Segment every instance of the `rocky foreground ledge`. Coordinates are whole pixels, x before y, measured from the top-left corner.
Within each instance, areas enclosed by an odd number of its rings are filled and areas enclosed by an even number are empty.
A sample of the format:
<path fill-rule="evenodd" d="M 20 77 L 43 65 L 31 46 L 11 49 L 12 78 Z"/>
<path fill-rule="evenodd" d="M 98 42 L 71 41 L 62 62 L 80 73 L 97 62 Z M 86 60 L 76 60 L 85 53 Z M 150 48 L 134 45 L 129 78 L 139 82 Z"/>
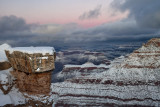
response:
<path fill-rule="evenodd" d="M 17 48 L 13 48 L 6 50 L 5 50 L 7 58 L 12 66 L 13 70 L 11 73 L 16 79 L 17 80 L 16 82 L 18 87 L 21 92 L 26 92 L 26 93 L 34 95 L 35 94 L 42 94 L 46 95 L 50 93 L 51 77 L 52 72 L 55 68 L 54 62 L 55 60 L 55 51 L 53 47 L 15 47 Z"/>
<path fill-rule="evenodd" d="M 0 106 L 52 106 L 53 100 L 49 97 L 51 97 L 51 92 L 50 88 L 51 84 L 51 74 L 55 67 L 54 65 L 55 57 L 55 51 L 53 47 L 20 47 L 12 48 L 6 45 L 1 45 L 9 48 L 3 48 L 2 54 L 0 53 L 1 57 L 3 55 L 5 61 L 1 62 L 0 63 L 2 65 L 0 71 L 0 98 L 1 98 L 0 102 Z M 4 50 L 6 54 L 6 56 L 4 56 L 4 55 Z M 6 60 L 8 57 L 8 61 Z"/>

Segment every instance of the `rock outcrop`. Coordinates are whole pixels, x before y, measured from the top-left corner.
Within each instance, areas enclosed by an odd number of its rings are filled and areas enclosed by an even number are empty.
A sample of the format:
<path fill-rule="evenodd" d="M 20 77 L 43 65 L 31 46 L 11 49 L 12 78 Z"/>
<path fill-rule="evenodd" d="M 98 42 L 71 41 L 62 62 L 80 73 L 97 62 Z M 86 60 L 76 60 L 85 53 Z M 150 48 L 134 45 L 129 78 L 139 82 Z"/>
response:
<path fill-rule="evenodd" d="M 4 56 L 5 51 L 1 49 L 0 55 L 6 58 L 0 58 L 4 60 L 5 61 L 0 63 L 0 106 L 47 106 L 51 107 L 53 102 L 51 96 L 50 88 L 51 84 L 51 74 L 54 68 L 55 68 L 54 64 L 55 56 L 55 52 L 53 47 L 35 47 L 37 48 L 31 47 L 27 47 L 29 48 L 23 47 L 13 48 L 9 47 L 11 48 L 6 48 L 6 56 Z M 8 69 L 7 68 L 11 67 L 12 65 L 12 68 Z M 7 61 L 7 57 L 9 61 L 8 63 Z M 8 70 L 3 70 L 6 69 Z"/>
<path fill-rule="evenodd" d="M 0 70 L 5 70 L 11 68 L 11 64 L 7 61 L 3 61 L 5 62 L 0 62 Z"/>
<path fill-rule="evenodd" d="M 103 72 L 99 74 L 86 76 L 77 77 L 72 79 L 69 79 L 64 82 L 60 83 L 56 83 L 52 84 L 52 92 L 54 100 L 54 105 L 57 106 L 160 106 L 160 71 L 160 39 L 158 38 L 154 38 L 149 41 L 140 48 L 135 51 L 128 56 L 123 62 L 112 67 L 110 69 Z"/>
<path fill-rule="evenodd" d="M 13 78 L 13 75 L 9 72 L 14 70 L 10 68 L 11 69 L 0 71 L 0 106 L 7 107 L 29 107 L 27 106 L 38 107 L 36 106 L 41 107 L 51 107 L 53 102 L 53 101 L 50 94 L 48 95 L 44 94 L 43 96 L 43 91 L 40 96 L 40 94 L 28 92 L 26 94 L 26 90 L 25 92 L 22 92 L 24 91 L 19 89 L 25 89 L 23 88 L 24 84 L 22 84 L 21 88 L 17 88 L 17 82 L 21 82 L 14 79 L 16 78 Z M 30 88 L 33 88 L 32 84 L 31 83 Z M 42 88 L 43 87 L 45 89 L 43 86 L 38 88 Z M 17 74 L 20 76 L 23 76 L 21 75 Z M 42 84 L 44 85 L 43 82 Z M 29 90 L 28 88 L 27 90 Z M 27 85 L 28 87 L 28 84 Z"/>
<path fill-rule="evenodd" d="M 55 52 L 53 47 L 20 47 L 16 48 L 12 48 L 8 50 L 6 50 L 6 55 L 8 59 L 12 66 L 13 70 L 11 73 L 16 79 L 16 83 L 18 87 L 21 92 L 26 92 L 26 93 L 34 95 L 35 94 L 47 95 L 50 93 L 51 77 L 51 73 L 55 67 L 54 63 L 55 59 Z"/>

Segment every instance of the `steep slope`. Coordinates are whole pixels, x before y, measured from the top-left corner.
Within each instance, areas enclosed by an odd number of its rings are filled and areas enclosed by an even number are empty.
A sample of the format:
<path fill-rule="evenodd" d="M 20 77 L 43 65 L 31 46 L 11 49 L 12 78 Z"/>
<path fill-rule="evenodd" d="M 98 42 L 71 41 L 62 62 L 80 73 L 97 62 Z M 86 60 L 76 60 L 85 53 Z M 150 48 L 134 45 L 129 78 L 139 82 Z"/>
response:
<path fill-rule="evenodd" d="M 135 51 L 131 54 L 120 64 L 118 64 L 108 70 L 105 71 L 99 74 L 86 76 L 77 77 L 75 78 L 66 80 L 65 82 L 52 84 L 52 90 L 54 102 L 55 107 L 56 106 L 65 106 L 70 105 L 75 106 L 77 105 L 86 106 L 131 106 L 135 105 L 142 106 L 159 106 L 160 104 L 160 64 L 160 39 L 158 38 L 154 38 L 156 39 L 152 39 L 142 46 L 142 47 Z"/>

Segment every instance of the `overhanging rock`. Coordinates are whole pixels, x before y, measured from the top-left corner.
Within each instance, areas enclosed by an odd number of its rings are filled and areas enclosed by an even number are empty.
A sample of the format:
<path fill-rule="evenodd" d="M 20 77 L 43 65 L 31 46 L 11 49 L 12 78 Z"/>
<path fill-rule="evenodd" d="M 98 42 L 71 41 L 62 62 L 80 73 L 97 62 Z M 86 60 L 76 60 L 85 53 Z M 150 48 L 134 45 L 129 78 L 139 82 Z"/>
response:
<path fill-rule="evenodd" d="M 16 48 L 12 48 L 8 50 L 4 51 L 6 52 L 6 55 L 13 68 L 13 69 L 24 72 L 29 73 L 36 73 L 49 71 L 54 69 L 55 67 L 54 63 L 55 57 L 55 52 L 54 48 L 50 47 L 18 47 Z"/>
<path fill-rule="evenodd" d="M 17 48 L 12 48 L 8 50 L 5 50 L 6 54 L 7 57 L 11 65 L 14 70 L 12 73 L 13 76 L 16 77 L 17 81 L 17 85 L 20 90 L 20 91 L 29 93 L 30 94 L 47 94 L 50 92 L 51 76 L 51 70 L 52 72 L 55 68 L 55 63 L 54 65 L 55 57 L 55 51 L 53 47 L 15 47 Z"/>

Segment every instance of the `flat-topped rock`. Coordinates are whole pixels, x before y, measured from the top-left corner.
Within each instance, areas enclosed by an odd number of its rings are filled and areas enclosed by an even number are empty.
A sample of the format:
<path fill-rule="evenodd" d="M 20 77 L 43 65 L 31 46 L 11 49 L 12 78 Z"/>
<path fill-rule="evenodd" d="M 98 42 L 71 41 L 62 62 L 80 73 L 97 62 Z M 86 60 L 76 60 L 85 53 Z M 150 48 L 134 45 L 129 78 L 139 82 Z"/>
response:
<path fill-rule="evenodd" d="M 52 71 L 55 67 L 54 63 L 55 59 L 55 49 L 52 47 L 14 47 L 16 48 L 11 48 L 7 50 L 6 51 L 6 55 L 13 68 L 13 69 L 24 72 L 29 73 L 37 73 L 41 72 Z"/>
<path fill-rule="evenodd" d="M 13 53 L 14 51 L 18 51 L 29 54 L 38 54 L 36 53 L 40 54 L 44 54 L 43 55 L 47 54 L 52 55 L 54 54 L 55 50 L 53 47 L 34 47 L 30 46 L 32 47 L 19 47 L 11 48 L 9 49 L 10 53 Z"/>
<path fill-rule="evenodd" d="M 10 73 L 16 78 L 16 84 L 19 89 L 21 92 L 25 92 L 29 94 L 44 94 L 48 95 L 50 93 L 51 77 L 51 72 L 48 71 L 53 71 L 55 68 L 55 63 L 54 65 L 55 57 L 55 51 L 53 47 L 14 47 L 16 48 L 12 48 L 5 50 L 6 54 L 7 57 L 13 69 L 14 70 Z"/>

